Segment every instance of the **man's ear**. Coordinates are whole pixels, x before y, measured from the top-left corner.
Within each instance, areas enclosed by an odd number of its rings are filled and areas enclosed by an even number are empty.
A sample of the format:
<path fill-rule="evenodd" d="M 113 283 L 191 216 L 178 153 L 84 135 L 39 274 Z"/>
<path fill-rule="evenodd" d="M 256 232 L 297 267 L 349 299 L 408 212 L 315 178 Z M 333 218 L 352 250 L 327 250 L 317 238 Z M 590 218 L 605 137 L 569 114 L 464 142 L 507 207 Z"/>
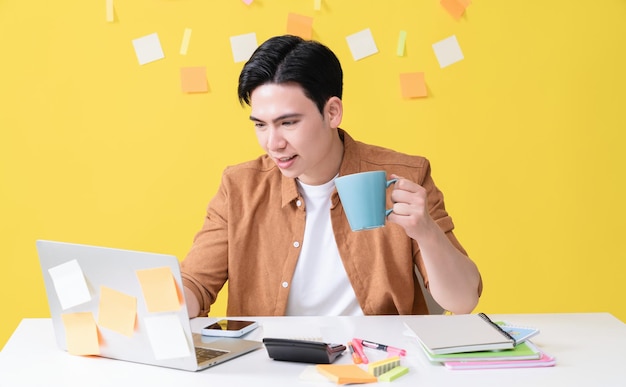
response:
<path fill-rule="evenodd" d="M 325 110 L 325 115 L 329 122 L 329 126 L 333 128 L 337 128 L 341 124 L 343 112 L 343 107 L 342 100 L 336 96 L 332 96 L 326 103 Z"/>

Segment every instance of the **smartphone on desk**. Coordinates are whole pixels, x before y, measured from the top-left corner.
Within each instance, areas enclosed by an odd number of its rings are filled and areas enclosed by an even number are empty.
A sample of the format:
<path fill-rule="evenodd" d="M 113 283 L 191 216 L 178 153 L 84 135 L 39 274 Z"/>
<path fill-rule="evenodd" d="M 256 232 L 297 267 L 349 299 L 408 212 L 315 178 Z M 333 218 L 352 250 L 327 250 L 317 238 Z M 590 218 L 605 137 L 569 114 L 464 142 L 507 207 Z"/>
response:
<path fill-rule="evenodd" d="M 222 319 L 214 323 L 206 326 L 201 330 L 201 334 L 207 336 L 236 337 L 242 336 L 258 327 L 258 323 L 255 321 L 240 320 L 226 319 Z"/>

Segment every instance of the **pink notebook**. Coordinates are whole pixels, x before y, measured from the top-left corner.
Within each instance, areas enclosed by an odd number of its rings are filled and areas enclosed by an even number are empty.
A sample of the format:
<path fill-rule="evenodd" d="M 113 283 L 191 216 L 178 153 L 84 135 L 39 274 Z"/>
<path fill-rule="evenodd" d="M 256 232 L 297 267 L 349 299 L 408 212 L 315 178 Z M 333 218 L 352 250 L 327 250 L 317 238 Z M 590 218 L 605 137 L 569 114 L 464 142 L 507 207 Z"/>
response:
<path fill-rule="evenodd" d="M 554 357 L 542 352 L 539 359 L 518 360 L 500 361 L 448 361 L 443 363 L 446 368 L 453 370 L 491 369 L 506 368 L 521 368 L 544 367 L 554 366 L 557 363 Z"/>

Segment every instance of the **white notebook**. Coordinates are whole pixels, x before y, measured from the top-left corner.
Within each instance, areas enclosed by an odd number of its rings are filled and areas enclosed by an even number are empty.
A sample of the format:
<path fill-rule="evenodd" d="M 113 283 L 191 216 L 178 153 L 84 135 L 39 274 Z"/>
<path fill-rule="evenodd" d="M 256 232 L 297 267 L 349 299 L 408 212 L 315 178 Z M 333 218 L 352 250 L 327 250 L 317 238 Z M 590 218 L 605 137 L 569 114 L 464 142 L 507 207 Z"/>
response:
<path fill-rule="evenodd" d="M 434 354 L 444 354 L 492 350 L 511 349 L 517 344 L 515 339 L 503 330 L 483 313 L 477 314 L 451 315 L 432 315 L 416 316 L 412 319 L 405 320 L 405 324 L 414 333 L 425 349 Z"/>

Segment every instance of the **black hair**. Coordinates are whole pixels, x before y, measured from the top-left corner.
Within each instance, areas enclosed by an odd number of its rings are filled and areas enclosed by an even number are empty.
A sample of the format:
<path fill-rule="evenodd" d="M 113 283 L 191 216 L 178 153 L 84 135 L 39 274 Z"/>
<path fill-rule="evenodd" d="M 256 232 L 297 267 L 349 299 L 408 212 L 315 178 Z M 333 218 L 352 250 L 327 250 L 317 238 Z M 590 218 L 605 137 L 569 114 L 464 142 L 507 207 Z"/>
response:
<path fill-rule="evenodd" d="M 240 103 L 250 105 L 250 95 L 257 87 L 269 83 L 281 84 L 294 82 L 301 86 L 306 96 L 314 102 L 322 114 L 326 102 L 334 96 L 342 99 L 343 74 L 340 62 L 334 53 L 327 46 L 312 40 L 305 40 L 299 37 L 291 35 L 283 35 L 270 38 L 256 49 L 244 66 L 239 76 L 238 95 Z"/>

